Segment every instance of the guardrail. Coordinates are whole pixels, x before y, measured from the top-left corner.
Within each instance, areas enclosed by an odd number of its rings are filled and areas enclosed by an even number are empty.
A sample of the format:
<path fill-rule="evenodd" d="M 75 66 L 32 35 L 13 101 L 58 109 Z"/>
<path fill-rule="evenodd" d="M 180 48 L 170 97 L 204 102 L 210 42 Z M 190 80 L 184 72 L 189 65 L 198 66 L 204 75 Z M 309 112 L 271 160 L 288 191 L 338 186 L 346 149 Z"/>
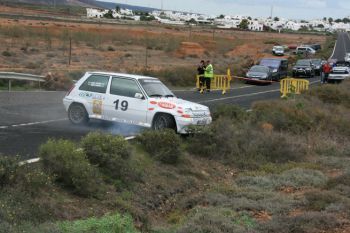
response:
<path fill-rule="evenodd" d="M 222 90 L 222 94 L 226 94 L 226 91 L 231 88 L 231 79 L 232 81 L 231 72 L 229 68 L 227 71 L 227 74 L 223 75 L 214 75 L 214 78 L 211 79 L 211 89 L 214 90 Z M 203 83 L 201 86 L 200 81 L 200 77 L 198 74 L 196 77 L 196 88 L 201 90 L 202 92 L 205 87 L 205 85 Z"/>
<path fill-rule="evenodd" d="M 280 81 L 280 91 L 282 94 L 282 98 L 286 97 L 290 94 L 301 94 L 301 92 L 309 89 L 309 84 L 310 84 L 308 80 L 301 79 L 287 78 Z"/>
<path fill-rule="evenodd" d="M 44 76 L 28 74 L 11 72 L 0 72 L 0 79 L 8 80 L 8 91 L 11 91 L 12 84 L 12 80 L 27 81 L 32 81 L 39 82 L 39 88 L 40 86 L 40 82 L 44 82 Z"/>

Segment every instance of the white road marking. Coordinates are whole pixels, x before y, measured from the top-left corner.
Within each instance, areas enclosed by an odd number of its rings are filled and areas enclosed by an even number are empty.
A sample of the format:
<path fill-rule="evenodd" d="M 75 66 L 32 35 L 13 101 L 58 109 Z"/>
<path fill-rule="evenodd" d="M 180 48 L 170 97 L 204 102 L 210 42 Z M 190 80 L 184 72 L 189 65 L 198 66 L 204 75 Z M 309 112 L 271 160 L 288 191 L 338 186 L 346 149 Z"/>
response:
<path fill-rule="evenodd" d="M 18 127 L 22 127 L 36 125 L 50 123 L 55 122 L 68 120 L 68 118 L 63 118 L 61 119 L 51 120 L 36 122 L 25 123 L 12 125 L 6 126 L 0 126 L 0 129 L 5 129 L 13 127 L 14 128 Z"/>
<path fill-rule="evenodd" d="M 197 102 L 198 103 L 206 103 L 219 101 L 223 100 L 234 99 L 245 97 L 253 96 L 263 94 L 275 92 L 279 92 L 281 90 L 279 89 L 275 89 L 273 90 L 266 91 L 260 92 L 258 92 L 246 94 L 236 96 L 220 98 L 208 100 Z M 318 80 L 316 81 L 310 82 L 310 85 L 313 84 L 321 82 Z"/>
<path fill-rule="evenodd" d="M 338 41 L 339 40 L 337 40 L 334 47 L 333 52 L 329 59 L 332 59 L 334 55 Z"/>

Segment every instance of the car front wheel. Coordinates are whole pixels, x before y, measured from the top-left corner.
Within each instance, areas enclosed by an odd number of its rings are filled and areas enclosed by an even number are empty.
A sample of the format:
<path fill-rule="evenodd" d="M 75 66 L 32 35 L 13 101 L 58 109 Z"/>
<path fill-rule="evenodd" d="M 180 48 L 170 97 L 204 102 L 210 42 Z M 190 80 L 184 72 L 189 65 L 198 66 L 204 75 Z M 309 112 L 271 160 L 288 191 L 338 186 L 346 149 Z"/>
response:
<path fill-rule="evenodd" d="M 89 121 L 89 119 L 88 115 L 84 106 L 80 104 L 75 104 L 75 103 L 71 105 L 68 110 L 68 117 L 70 121 L 74 124 L 78 125 L 85 124 Z"/>
<path fill-rule="evenodd" d="M 173 116 L 172 116 L 168 114 L 159 114 L 155 117 L 152 128 L 155 130 L 170 129 L 176 129 L 176 124 L 174 119 Z"/>

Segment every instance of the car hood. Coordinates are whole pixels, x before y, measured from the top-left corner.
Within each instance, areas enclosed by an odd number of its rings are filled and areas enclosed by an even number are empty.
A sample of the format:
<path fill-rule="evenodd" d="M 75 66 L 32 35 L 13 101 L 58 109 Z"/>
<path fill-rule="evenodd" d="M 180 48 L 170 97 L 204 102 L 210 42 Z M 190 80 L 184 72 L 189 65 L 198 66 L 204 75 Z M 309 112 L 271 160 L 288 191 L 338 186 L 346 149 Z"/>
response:
<path fill-rule="evenodd" d="M 190 109 L 193 111 L 209 111 L 209 108 L 206 106 L 199 104 L 175 97 L 167 98 L 161 97 L 163 98 L 151 98 L 150 101 L 151 104 L 154 104 L 161 108 L 166 109 Z"/>

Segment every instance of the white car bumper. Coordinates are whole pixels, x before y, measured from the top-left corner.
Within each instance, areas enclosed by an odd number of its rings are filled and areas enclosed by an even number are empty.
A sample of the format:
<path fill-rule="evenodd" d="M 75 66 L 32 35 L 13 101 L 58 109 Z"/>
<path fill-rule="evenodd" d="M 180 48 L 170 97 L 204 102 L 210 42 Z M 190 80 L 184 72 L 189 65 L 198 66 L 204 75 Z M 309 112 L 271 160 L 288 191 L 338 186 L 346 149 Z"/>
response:
<path fill-rule="evenodd" d="M 348 76 L 350 75 L 344 75 L 330 74 L 328 78 L 330 80 L 343 80 L 350 77 Z"/>
<path fill-rule="evenodd" d="M 188 132 L 187 130 L 189 126 L 203 126 L 208 125 L 212 122 L 212 118 L 210 117 L 192 118 L 175 117 L 177 128 L 178 133 L 183 134 L 189 133 Z"/>

